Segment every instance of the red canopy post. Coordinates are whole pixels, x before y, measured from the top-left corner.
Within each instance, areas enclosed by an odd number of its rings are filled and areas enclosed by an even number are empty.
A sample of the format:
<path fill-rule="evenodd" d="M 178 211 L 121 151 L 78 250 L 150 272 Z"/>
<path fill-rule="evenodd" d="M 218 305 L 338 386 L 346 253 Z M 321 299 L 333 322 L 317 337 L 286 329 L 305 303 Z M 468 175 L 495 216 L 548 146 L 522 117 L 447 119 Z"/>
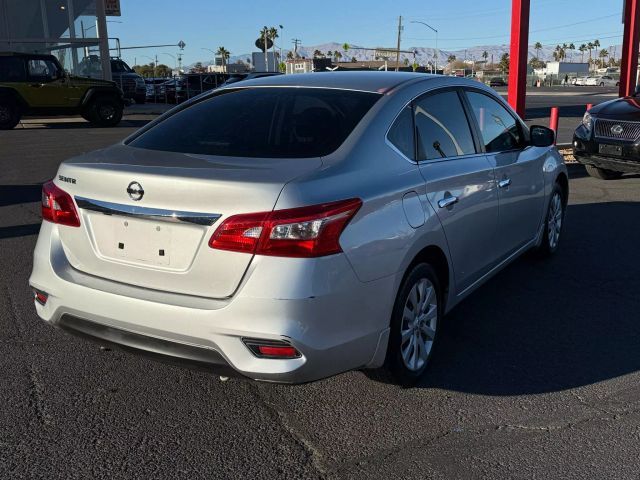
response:
<path fill-rule="evenodd" d="M 638 54 L 640 34 L 640 7 L 639 9 L 640 0 L 625 0 L 624 19 L 624 34 L 622 46 L 621 69 L 619 91 L 619 96 L 628 96 L 633 94 L 635 90 L 636 84 L 638 61 Z"/>
<path fill-rule="evenodd" d="M 526 78 L 527 71 L 528 49 L 529 20 L 530 14 L 530 0 L 512 0 L 511 40 L 510 43 L 510 61 L 508 95 L 508 102 L 523 119 L 525 116 L 525 111 L 526 89 L 527 85 Z M 640 0 L 632 0 L 636 3 Z"/>

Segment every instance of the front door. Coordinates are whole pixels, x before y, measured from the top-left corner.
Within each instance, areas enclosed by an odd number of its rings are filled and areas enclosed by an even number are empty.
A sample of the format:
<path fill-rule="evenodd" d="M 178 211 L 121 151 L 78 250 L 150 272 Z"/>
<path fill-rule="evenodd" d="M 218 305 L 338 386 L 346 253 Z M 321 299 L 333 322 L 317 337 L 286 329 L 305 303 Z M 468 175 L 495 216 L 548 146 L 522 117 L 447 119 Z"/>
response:
<path fill-rule="evenodd" d="M 26 101 L 30 106 L 35 108 L 48 107 L 64 107 L 68 106 L 68 83 L 64 76 L 64 72 L 60 71 L 59 67 L 53 61 L 46 59 L 29 59 L 27 62 L 27 88 L 21 90 Z"/>
<path fill-rule="evenodd" d="M 488 272 L 496 263 L 495 243 L 498 221 L 498 198 L 495 186 L 494 169 L 484 154 L 480 153 L 472 135 L 469 122 L 462 105 L 459 90 L 449 89 L 427 94 L 414 102 L 414 121 L 416 130 L 417 154 L 421 172 L 426 183 L 427 198 L 439 217 L 445 233 L 453 265 L 457 293 L 461 293 Z"/>
<path fill-rule="evenodd" d="M 503 105 L 485 93 L 469 89 L 466 94 L 473 112 L 487 156 L 494 167 L 499 199 L 499 222 L 497 244 L 501 261 L 533 240 L 537 235 L 543 213 L 544 195 L 543 161 L 548 148 L 527 147 L 524 135 L 524 127 Z"/>

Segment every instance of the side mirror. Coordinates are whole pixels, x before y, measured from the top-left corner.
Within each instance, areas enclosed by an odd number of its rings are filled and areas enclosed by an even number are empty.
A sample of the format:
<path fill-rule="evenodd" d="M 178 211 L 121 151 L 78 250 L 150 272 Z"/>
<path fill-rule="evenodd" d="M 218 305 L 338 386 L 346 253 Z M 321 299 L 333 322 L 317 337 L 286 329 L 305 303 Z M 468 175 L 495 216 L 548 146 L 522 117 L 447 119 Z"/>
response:
<path fill-rule="evenodd" d="M 530 127 L 531 146 L 540 147 L 548 147 L 554 145 L 555 141 L 555 132 L 549 128 L 542 126 L 538 125 L 534 125 Z"/>

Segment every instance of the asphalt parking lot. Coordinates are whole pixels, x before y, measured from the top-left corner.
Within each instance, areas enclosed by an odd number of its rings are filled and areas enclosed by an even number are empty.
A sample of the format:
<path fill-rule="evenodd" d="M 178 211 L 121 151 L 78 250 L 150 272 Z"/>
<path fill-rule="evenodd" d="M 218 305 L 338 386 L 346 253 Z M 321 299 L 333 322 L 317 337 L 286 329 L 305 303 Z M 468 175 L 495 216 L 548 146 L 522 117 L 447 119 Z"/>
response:
<path fill-rule="evenodd" d="M 27 283 L 39 224 L 40 184 L 54 175 L 59 163 L 70 156 L 114 143 L 145 123 L 146 117 L 129 116 L 118 129 L 90 128 L 78 121 L 0 132 L 0 399 L 0 478 L 439 478 L 637 478 L 640 467 L 640 218 L 640 175 L 606 183 L 586 176 L 582 167 L 571 167 L 571 196 L 561 249 L 555 258 L 545 262 L 529 256 L 518 260 L 449 314 L 440 346 L 423 384 L 407 390 L 379 381 L 362 372 L 352 372 L 304 386 L 283 386 L 233 380 L 223 383 L 208 374 L 160 364 L 73 338 L 44 324 L 36 315 Z"/>

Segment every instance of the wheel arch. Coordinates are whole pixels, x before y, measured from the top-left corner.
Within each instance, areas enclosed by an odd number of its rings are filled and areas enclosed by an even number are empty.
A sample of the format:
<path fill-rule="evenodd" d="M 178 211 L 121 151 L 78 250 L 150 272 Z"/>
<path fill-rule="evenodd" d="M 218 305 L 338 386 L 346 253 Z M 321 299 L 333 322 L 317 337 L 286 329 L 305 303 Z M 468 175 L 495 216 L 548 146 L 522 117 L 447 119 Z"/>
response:
<path fill-rule="evenodd" d="M 21 95 L 15 89 L 7 87 L 0 87 L 0 99 L 4 99 L 8 98 L 12 100 L 22 109 L 28 108 L 28 105 Z"/>
<path fill-rule="evenodd" d="M 429 245 L 417 253 L 406 269 L 400 287 L 401 287 L 406 278 L 414 267 L 421 263 L 426 263 L 432 266 L 438 278 L 442 290 L 441 295 L 441 299 L 444 303 L 444 308 L 446 308 L 446 302 L 448 298 L 451 284 L 451 275 L 449 262 L 445 253 L 438 245 Z"/>
<path fill-rule="evenodd" d="M 116 91 L 109 87 L 94 86 L 89 88 L 85 93 L 81 101 L 81 106 L 85 107 L 89 106 L 92 101 L 99 97 L 113 97 L 120 101 L 122 101 L 121 95 Z"/>

